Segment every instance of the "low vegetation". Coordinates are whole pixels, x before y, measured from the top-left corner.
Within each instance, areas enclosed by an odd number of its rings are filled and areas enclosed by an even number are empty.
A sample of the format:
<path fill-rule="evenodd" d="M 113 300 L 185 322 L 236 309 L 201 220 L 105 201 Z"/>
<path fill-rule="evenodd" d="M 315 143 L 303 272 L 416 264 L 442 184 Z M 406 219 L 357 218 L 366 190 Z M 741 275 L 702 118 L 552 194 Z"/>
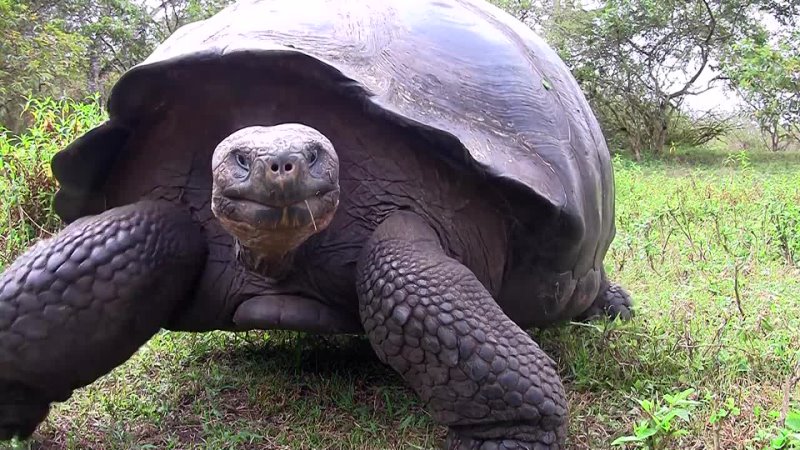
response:
<path fill-rule="evenodd" d="M 637 162 L 615 157 L 618 232 L 607 259 L 610 275 L 630 289 L 637 302 L 637 316 L 631 323 L 572 324 L 530 332 L 557 361 L 569 394 L 571 413 L 569 449 L 800 449 L 800 408 L 797 384 L 800 366 L 800 153 L 732 152 L 725 143 L 690 149 L 673 148 L 661 158 Z M 396 374 L 374 357 L 368 344 L 362 337 L 327 337 L 285 332 L 187 334 L 163 332 L 140 350 L 135 357 L 55 409 L 31 441 L 12 443 L 12 449 L 324 449 L 433 449 L 444 436 Z M 105 117 L 94 100 L 86 103 L 42 101 L 28 103 L 32 127 L 23 135 L 0 135 L 0 266 L 12 260 L 33 241 L 57 231 L 61 225 L 49 207 L 55 186 L 47 164 L 52 154 Z"/>
<path fill-rule="evenodd" d="M 24 118 L 33 125 L 20 135 L 0 127 L 0 226 L 0 266 L 7 264 L 36 239 L 49 236 L 62 225 L 51 209 L 51 198 L 57 187 L 51 175 L 49 162 L 53 154 L 67 145 L 78 136 L 103 120 L 105 116 L 96 98 L 86 102 L 77 102 L 69 100 L 59 100 L 47 99 L 29 99 L 24 108 Z"/>

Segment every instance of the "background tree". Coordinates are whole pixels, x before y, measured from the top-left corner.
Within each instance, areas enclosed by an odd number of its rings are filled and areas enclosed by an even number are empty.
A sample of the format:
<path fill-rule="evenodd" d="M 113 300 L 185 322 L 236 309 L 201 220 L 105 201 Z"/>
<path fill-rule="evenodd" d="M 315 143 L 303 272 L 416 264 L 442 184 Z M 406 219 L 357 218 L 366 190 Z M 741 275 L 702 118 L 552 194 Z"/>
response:
<path fill-rule="evenodd" d="M 2 42 L 0 46 L 0 101 L 3 107 L 0 111 L 0 122 L 13 131 L 24 125 L 19 117 L 27 95 L 81 98 L 97 94 L 104 100 L 108 89 L 118 76 L 147 57 L 157 44 L 183 25 L 212 15 L 232 1 L 228 0 L 164 0 L 157 3 L 147 0 L 0 0 L 0 21 Z"/>
<path fill-rule="evenodd" d="M 755 36 L 734 44 L 730 49 L 723 63 L 723 69 L 733 89 L 738 92 L 762 133 L 766 146 L 773 151 L 784 150 L 790 143 L 800 141 L 800 29 L 793 27 L 783 29 L 770 39 L 770 35 L 764 31 Z"/>
<path fill-rule="evenodd" d="M 16 128 L 19 124 L 19 114 L 25 102 L 25 95 L 49 96 L 58 97 L 79 95 L 81 91 L 81 79 L 87 68 L 86 53 L 86 40 L 81 36 L 69 32 L 63 20 L 45 20 L 40 13 L 26 4 L 11 0 L 0 0 L 0 122 L 11 128 Z"/>
<path fill-rule="evenodd" d="M 712 64 L 722 49 L 749 32 L 752 26 L 751 2 L 732 0 L 721 2 L 699 0 L 608 0 L 596 9 L 562 8 L 549 34 L 553 42 L 575 73 L 595 108 L 610 138 L 624 138 L 629 149 L 638 157 L 644 152 L 660 153 L 667 142 L 668 137 L 686 135 L 696 142 L 716 137 L 707 130 L 725 131 L 724 120 L 708 114 L 696 133 L 675 130 L 676 126 L 692 123 L 678 118 L 690 113 L 684 107 L 687 99 L 711 89 L 715 80 L 708 75 Z"/>
<path fill-rule="evenodd" d="M 705 0 L 603 0 L 588 2 L 577 0 L 494 0 L 501 6 L 539 31 L 556 49 L 576 76 L 600 120 L 607 137 L 614 147 L 627 148 L 638 158 L 644 153 L 660 153 L 667 144 L 700 145 L 729 131 L 732 126 L 728 116 L 713 110 L 692 111 L 687 108 L 687 100 L 721 84 L 718 75 L 719 63 L 735 44 L 761 32 L 761 13 L 767 11 L 782 17 L 790 17 L 797 9 L 797 0 L 725 0 L 712 2 Z"/>

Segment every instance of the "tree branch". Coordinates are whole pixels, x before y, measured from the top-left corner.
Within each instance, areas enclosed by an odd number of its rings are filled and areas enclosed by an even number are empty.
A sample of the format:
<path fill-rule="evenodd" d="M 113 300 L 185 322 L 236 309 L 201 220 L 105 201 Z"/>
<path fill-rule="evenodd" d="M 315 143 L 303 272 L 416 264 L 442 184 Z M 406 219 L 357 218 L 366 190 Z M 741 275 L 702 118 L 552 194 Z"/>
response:
<path fill-rule="evenodd" d="M 113 45 L 106 40 L 102 35 L 98 34 L 96 36 L 108 49 L 111 53 L 112 58 L 114 62 L 115 62 L 117 66 L 117 70 L 121 71 L 125 71 L 129 68 L 120 58 L 116 50 Z"/>
<path fill-rule="evenodd" d="M 669 100 L 685 95 L 700 76 L 705 69 L 708 63 L 709 53 L 709 48 L 715 32 L 716 26 L 716 19 L 712 10 L 707 0 L 700 0 L 703 4 L 709 16 L 709 31 L 701 47 L 701 62 L 700 66 L 695 73 L 680 90 L 674 92 L 668 95 Z"/>

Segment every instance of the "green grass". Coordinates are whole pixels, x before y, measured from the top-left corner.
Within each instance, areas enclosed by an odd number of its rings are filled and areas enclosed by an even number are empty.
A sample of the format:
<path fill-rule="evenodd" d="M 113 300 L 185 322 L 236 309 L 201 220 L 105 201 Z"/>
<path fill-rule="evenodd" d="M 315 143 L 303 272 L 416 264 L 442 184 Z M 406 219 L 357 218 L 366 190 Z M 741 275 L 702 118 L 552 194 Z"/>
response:
<path fill-rule="evenodd" d="M 572 324 L 531 333 L 558 363 L 568 392 L 571 413 L 569 448 L 738 449 L 791 448 L 792 438 L 800 393 L 792 380 L 800 365 L 800 154 L 732 153 L 722 148 L 679 150 L 660 159 L 636 163 L 623 158 L 615 158 L 618 233 L 606 261 L 611 277 L 634 293 L 638 315 L 629 323 Z M 446 431 L 433 423 L 395 373 L 377 361 L 364 338 L 329 338 L 284 332 L 182 334 L 162 332 L 122 366 L 56 407 L 31 441 L 10 445 L 16 449 L 265 449 L 377 449 L 436 448 Z M 61 131 L 55 145 L 51 134 L 31 140 L 49 143 L 44 148 L 7 137 L 0 140 L 1 155 L 30 155 L 0 186 L 4 215 L 0 225 L 0 252 L 8 261 L 33 240 L 57 229 L 45 201 L 53 186 L 40 162 L 77 131 L 102 118 L 93 112 L 79 110 L 81 125 Z M 614 440 L 637 434 L 643 438 L 624 447 L 611 445 Z M 10 171 L 7 158 L 0 170 Z"/>

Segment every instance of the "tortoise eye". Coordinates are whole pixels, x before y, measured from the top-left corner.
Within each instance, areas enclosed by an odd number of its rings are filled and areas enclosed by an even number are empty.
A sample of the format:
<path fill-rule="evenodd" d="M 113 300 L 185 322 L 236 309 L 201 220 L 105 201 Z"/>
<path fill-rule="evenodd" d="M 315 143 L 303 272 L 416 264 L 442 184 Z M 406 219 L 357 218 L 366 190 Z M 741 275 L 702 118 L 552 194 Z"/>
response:
<path fill-rule="evenodd" d="M 317 161 L 319 153 L 322 149 L 319 144 L 313 143 L 306 148 L 307 152 L 306 155 L 309 165 L 313 164 Z"/>
<path fill-rule="evenodd" d="M 248 159 L 244 154 L 240 153 L 236 153 L 235 156 L 236 163 L 243 169 L 247 171 L 249 171 L 250 165 L 249 157 Z"/>

